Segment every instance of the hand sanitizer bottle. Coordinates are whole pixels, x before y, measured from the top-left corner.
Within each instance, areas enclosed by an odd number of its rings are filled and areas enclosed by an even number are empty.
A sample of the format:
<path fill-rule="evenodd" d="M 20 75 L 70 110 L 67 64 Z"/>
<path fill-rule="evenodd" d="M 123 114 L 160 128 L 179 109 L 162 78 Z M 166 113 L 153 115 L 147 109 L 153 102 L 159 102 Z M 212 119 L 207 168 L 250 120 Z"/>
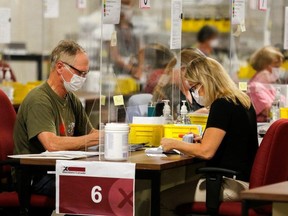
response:
<path fill-rule="evenodd" d="M 6 94 L 11 101 L 13 100 L 14 89 L 12 85 L 11 74 L 10 70 L 9 69 L 8 67 L 6 70 L 6 71 L 3 82 L 2 81 L 3 87 L 3 89 Z"/>
<path fill-rule="evenodd" d="M 177 119 L 177 123 L 180 124 L 189 124 L 190 122 L 188 118 L 187 117 L 188 112 L 187 107 L 185 103 L 186 103 L 186 100 L 182 100 L 182 104 L 183 103 L 180 110 L 180 114 Z"/>
<path fill-rule="evenodd" d="M 280 110 L 281 94 L 280 89 L 278 86 L 276 89 L 276 92 L 274 100 L 273 100 L 270 112 L 271 112 L 271 122 L 273 122 L 279 119 L 280 117 Z"/>
<path fill-rule="evenodd" d="M 4 78 L 4 74 L 3 69 L 4 68 L 0 67 L 0 84 L 2 84 Z"/>
<path fill-rule="evenodd" d="M 165 119 L 165 124 L 172 124 L 173 122 L 173 120 L 171 114 L 171 109 L 169 105 L 169 100 L 161 100 L 165 103 L 164 105 L 163 112 L 163 116 Z"/>
<path fill-rule="evenodd" d="M 9 68 L 6 68 L 5 77 L 4 75 L 4 80 L 7 85 L 9 85 L 11 81 L 11 73 Z"/>

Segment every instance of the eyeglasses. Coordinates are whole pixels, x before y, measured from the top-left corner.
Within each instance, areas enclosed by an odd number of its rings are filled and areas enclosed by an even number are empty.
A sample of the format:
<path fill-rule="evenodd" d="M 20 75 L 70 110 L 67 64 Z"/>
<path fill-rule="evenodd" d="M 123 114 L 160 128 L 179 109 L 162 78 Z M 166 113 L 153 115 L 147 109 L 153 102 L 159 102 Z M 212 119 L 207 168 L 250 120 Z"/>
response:
<path fill-rule="evenodd" d="M 198 83 L 194 85 L 190 88 L 190 91 L 194 93 L 196 90 L 201 88 L 202 85 L 201 85 Z M 198 88 L 196 87 L 198 86 L 200 85 L 200 87 Z"/>
<path fill-rule="evenodd" d="M 79 70 L 71 65 L 65 62 L 61 61 L 62 63 L 68 66 L 74 70 L 78 72 L 77 73 L 82 77 L 84 77 L 89 73 L 89 69 L 88 71 L 83 71 Z"/>

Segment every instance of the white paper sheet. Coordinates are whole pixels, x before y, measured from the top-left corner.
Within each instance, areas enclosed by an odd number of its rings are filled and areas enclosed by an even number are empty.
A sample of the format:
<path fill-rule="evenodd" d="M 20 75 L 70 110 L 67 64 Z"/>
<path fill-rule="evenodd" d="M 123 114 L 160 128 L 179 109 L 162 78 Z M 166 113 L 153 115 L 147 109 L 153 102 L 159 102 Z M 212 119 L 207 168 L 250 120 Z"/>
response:
<path fill-rule="evenodd" d="M 152 157 L 167 157 L 167 155 L 163 154 L 147 154 L 147 156 Z"/>
<path fill-rule="evenodd" d="M 267 4 L 268 0 L 259 0 L 258 2 L 258 6 L 259 10 L 265 10 L 263 11 L 267 10 Z"/>
<path fill-rule="evenodd" d="M 285 20 L 284 29 L 285 27 L 284 34 L 284 49 L 287 50 L 288 48 L 288 7 L 285 7 Z"/>
<path fill-rule="evenodd" d="M 237 24 L 239 25 L 245 23 L 245 0 L 233 0 L 232 3 L 232 25 L 237 25 Z"/>
<path fill-rule="evenodd" d="M 47 18 L 55 18 L 59 17 L 59 0 L 44 0 L 44 17 Z"/>
<path fill-rule="evenodd" d="M 151 5 L 150 7 L 150 0 L 139 0 L 139 8 L 144 9 L 150 9 Z"/>
<path fill-rule="evenodd" d="M 38 159 L 67 159 L 76 159 L 89 157 L 94 156 L 100 155 L 99 154 L 98 152 L 94 152 L 76 151 L 61 151 L 49 152 L 48 151 L 38 154 L 29 154 L 11 155 L 7 156 L 10 158 L 17 158 L 22 159 L 20 158 L 27 159 L 31 158 Z"/>
<path fill-rule="evenodd" d="M 170 43 L 170 49 L 181 49 L 182 30 L 182 0 L 171 0 L 171 24 Z"/>
<path fill-rule="evenodd" d="M 121 0 L 103 0 L 103 23 L 106 24 L 118 24 L 120 20 L 121 2 Z"/>
<path fill-rule="evenodd" d="M 0 8 L 0 43 L 10 43 L 11 41 L 11 9 L 9 8 Z"/>

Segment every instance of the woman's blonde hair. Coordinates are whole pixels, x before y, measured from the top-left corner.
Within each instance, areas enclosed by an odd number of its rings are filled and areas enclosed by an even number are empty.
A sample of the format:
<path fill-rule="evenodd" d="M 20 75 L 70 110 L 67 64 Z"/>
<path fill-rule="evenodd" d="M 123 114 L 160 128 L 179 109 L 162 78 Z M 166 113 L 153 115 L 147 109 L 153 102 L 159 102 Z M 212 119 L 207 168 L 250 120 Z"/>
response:
<path fill-rule="evenodd" d="M 216 99 L 223 98 L 231 101 L 235 104 L 241 103 L 246 109 L 249 109 L 251 105 L 250 99 L 245 93 L 238 89 L 236 85 L 222 66 L 215 60 L 206 56 L 202 56 L 197 58 L 193 60 L 187 65 L 186 74 L 185 76 L 188 81 L 197 84 L 203 85 L 204 89 L 205 97 L 205 106 L 210 106 Z"/>
<path fill-rule="evenodd" d="M 282 53 L 274 47 L 270 46 L 266 46 L 258 50 L 251 56 L 250 61 L 251 66 L 257 71 L 261 71 L 265 69 L 270 65 L 275 62 L 279 62 L 279 63 L 283 62 L 284 57 Z"/>

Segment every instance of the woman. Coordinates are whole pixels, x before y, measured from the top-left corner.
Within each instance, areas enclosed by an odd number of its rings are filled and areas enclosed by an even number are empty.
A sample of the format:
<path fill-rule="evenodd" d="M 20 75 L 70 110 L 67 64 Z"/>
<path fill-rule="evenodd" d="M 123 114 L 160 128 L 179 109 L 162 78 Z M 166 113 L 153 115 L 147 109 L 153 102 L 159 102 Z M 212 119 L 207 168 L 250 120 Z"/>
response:
<path fill-rule="evenodd" d="M 258 122 L 265 122 L 269 120 L 270 109 L 272 105 L 273 101 L 275 97 L 275 90 L 271 84 L 275 84 L 279 78 L 278 72 L 280 67 L 283 62 L 284 57 L 280 51 L 273 47 L 269 46 L 262 48 L 254 53 L 250 59 L 250 63 L 256 71 L 256 73 L 253 77 L 249 82 L 249 96 L 250 96 L 256 111 L 257 119 Z"/>
<path fill-rule="evenodd" d="M 194 111 L 202 108 L 193 98 L 190 91 L 190 86 L 184 77 L 185 73 L 185 69 L 187 65 L 192 59 L 203 56 L 201 52 L 196 49 L 183 49 L 180 54 L 182 56 L 178 58 L 181 60 L 181 69 L 176 67 L 177 63 L 177 57 L 173 58 L 168 64 L 164 72 L 160 78 L 154 90 L 153 95 L 152 101 L 158 103 L 166 99 L 170 100 L 173 104 L 175 109 L 180 104 L 182 100 L 187 100 L 187 106 L 189 111 Z"/>
<path fill-rule="evenodd" d="M 164 152 L 175 148 L 185 154 L 207 160 L 207 166 L 212 167 L 226 168 L 238 171 L 240 173 L 235 180 L 231 178 L 225 178 L 222 186 L 223 200 L 234 200 L 239 199 L 238 194 L 241 190 L 248 188 L 251 169 L 258 146 L 256 116 L 254 109 L 249 98 L 246 94 L 239 90 L 221 65 L 216 61 L 208 57 L 201 56 L 191 61 L 188 65 L 186 71 L 186 77 L 193 90 L 193 96 L 199 104 L 210 108 L 207 124 L 203 137 L 196 136 L 194 144 L 188 143 L 173 139 L 163 138 L 161 144 Z M 206 198 L 205 183 L 203 185 L 203 180 L 197 181 L 180 185 L 163 192 L 162 201 L 162 211 L 161 215 L 173 215 L 173 211 L 177 205 L 187 202 L 197 201 L 201 201 L 205 202 Z"/>
<path fill-rule="evenodd" d="M 147 77 L 147 82 L 143 92 L 152 94 L 154 90 L 155 86 L 157 86 L 159 79 L 164 72 L 167 65 L 174 56 L 174 55 L 166 46 L 159 44 L 155 43 L 151 43 L 147 47 L 140 51 L 144 52 L 144 66 Z"/>

